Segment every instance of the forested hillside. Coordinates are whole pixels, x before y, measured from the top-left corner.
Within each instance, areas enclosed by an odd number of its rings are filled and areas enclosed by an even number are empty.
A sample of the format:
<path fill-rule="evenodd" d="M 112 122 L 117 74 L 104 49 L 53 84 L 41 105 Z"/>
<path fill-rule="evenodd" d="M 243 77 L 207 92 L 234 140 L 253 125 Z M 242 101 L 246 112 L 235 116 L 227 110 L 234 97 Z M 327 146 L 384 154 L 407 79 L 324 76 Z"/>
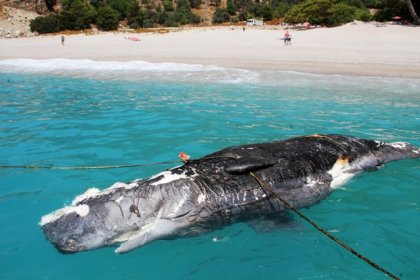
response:
<path fill-rule="evenodd" d="M 185 25 L 201 25 L 229 23 L 241 23 L 250 18 L 260 18 L 267 22 L 277 18 L 277 22 L 286 22 L 292 24 L 307 22 L 313 25 L 335 26 L 355 20 L 368 21 L 388 21 L 392 20 L 404 23 L 415 23 L 417 2 L 408 0 L 258 0 L 254 1 L 244 0 L 28 0 L 24 1 L 13 1 L 14 5 L 34 9 L 44 14 L 31 22 L 31 30 L 41 33 L 57 32 L 63 30 L 78 30 L 85 29 L 95 26 L 102 30 L 115 30 L 121 25 L 131 28 L 174 27 Z M 414 5 L 410 12 L 410 4 Z"/>

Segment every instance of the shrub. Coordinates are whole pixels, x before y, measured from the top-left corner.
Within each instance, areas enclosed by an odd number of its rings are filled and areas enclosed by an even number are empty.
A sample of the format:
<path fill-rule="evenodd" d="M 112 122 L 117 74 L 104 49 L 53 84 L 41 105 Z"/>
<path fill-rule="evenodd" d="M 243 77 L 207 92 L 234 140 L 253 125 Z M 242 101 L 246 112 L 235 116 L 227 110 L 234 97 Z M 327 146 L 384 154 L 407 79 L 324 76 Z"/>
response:
<path fill-rule="evenodd" d="M 333 1 L 325 0 L 307 0 L 303 2 L 292 7 L 285 15 L 285 21 L 291 23 L 302 23 L 306 21 L 310 22 L 312 24 L 318 24 L 337 25 L 351 21 L 355 18 L 356 8 L 352 6 L 342 3 L 333 4 Z"/>
<path fill-rule="evenodd" d="M 119 21 L 118 20 L 118 13 L 109 6 L 105 6 L 98 9 L 96 20 L 96 22 L 99 28 L 106 31 L 113 30 L 117 29 Z"/>
<path fill-rule="evenodd" d="M 328 9 L 328 13 L 330 14 L 326 21 L 327 24 L 331 26 L 336 26 L 345 23 L 353 21 L 355 14 L 356 8 L 343 3 L 339 3 L 332 6 Z"/>
<path fill-rule="evenodd" d="M 74 0 L 70 7 L 69 11 L 68 11 L 74 19 L 73 25 L 71 29 L 79 30 L 83 29 L 88 28 L 95 18 L 96 14 L 94 8 L 89 4 L 91 3 L 87 0 Z"/>
<path fill-rule="evenodd" d="M 143 26 L 145 28 L 153 28 L 155 25 L 153 20 L 149 18 L 147 18 L 143 19 L 142 27 Z"/>
<path fill-rule="evenodd" d="M 239 16 L 239 20 L 244 21 L 246 21 L 248 19 L 248 15 L 247 11 L 243 10 L 241 12 L 240 10 Z"/>
<path fill-rule="evenodd" d="M 235 5 L 232 0 L 228 0 L 227 3 L 227 10 L 230 16 L 231 15 L 235 15 L 237 11 L 237 9 Z"/>
<path fill-rule="evenodd" d="M 128 6 L 130 5 L 130 1 L 128 0 L 108 0 L 107 2 L 109 5 L 113 10 L 118 12 L 119 18 L 121 20 L 122 20 L 128 17 L 127 16 Z M 98 11 L 99 13 L 99 8 Z"/>
<path fill-rule="evenodd" d="M 172 0 L 164 0 L 163 7 L 164 5 L 164 10 L 167 12 L 174 11 L 174 8 Z"/>
<path fill-rule="evenodd" d="M 371 21 L 373 20 L 373 16 L 370 14 L 369 10 L 365 9 L 357 9 L 354 14 L 355 19 L 358 20 L 366 22 Z"/>
<path fill-rule="evenodd" d="M 273 16 L 275 18 L 279 18 L 284 16 L 288 10 L 289 9 L 289 5 L 287 3 L 283 2 L 282 2 L 274 9 Z"/>
<path fill-rule="evenodd" d="M 261 9 L 261 15 L 264 20 L 272 20 L 273 18 L 273 8 L 270 6 L 272 5 L 264 4 Z"/>
<path fill-rule="evenodd" d="M 143 22 L 143 16 L 144 18 L 142 11 L 141 11 L 139 6 L 137 0 L 129 0 L 127 6 L 126 14 L 127 16 L 127 21 L 130 27 L 135 28 L 142 26 Z"/>
<path fill-rule="evenodd" d="M 175 27 L 179 26 L 180 18 L 179 14 L 176 12 L 167 12 L 164 21 L 163 25 L 167 27 Z"/>
<path fill-rule="evenodd" d="M 382 1 L 382 7 L 376 12 L 374 16 L 375 20 L 380 21 L 387 21 L 393 19 L 391 18 L 397 15 L 400 16 L 404 19 L 411 19 L 407 6 L 404 1 L 394 0 L 386 0 Z"/>
<path fill-rule="evenodd" d="M 202 1 L 203 0 L 189 0 L 190 6 L 192 8 L 197 8 L 201 5 Z"/>
<path fill-rule="evenodd" d="M 227 22 L 231 19 L 230 18 L 229 14 L 227 10 L 228 9 L 222 8 L 217 8 L 213 16 L 213 23 L 217 23 L 215 24 Z"/>
<path fill-rule="evenodd" d="M 188 0 L 178 0 L 177 3 L 177 9 L 186 8 L 184 9 L 191 10 L 191 8 L 190 4 Z"/>
<path fill-rule="evenodd" d="M 149 10 L 144 11 L 143 15 L 143 19 L 142 26 L 146 28 L 150 28 L 155 26 L 155 22 L 156 23 L 158 19 L 158 15 L 157 13 L 153 11 L 148 9 Z"/>
<path fill-rule="evenodd" d="M 41 16 L 37 17 L 30 22 L 30 28 L 32 32 L 37 32 L 40 34 L 42 34 L 56 32 L 60 31 L 60 27 L 59 17 L 54 14 L 50 14 L 52 15 L 45 16 Z"/>

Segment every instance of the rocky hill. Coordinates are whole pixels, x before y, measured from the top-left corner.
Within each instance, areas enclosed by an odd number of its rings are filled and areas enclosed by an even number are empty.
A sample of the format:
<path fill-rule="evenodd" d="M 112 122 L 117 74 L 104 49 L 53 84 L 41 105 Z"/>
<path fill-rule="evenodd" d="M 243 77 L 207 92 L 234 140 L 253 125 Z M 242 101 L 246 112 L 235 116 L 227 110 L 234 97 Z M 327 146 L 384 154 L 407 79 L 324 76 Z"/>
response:
<path fill-rule="evenodd" d="M 29 36 L 34 35 L 30 31 L 30 26 L 29 28 L 30 21 L 39 15 L 38 13 L 24 9 L 11 7 L 2 5 L 1 7 L 0 20 L 0 38 L 13 38 L 18 37 Z"/>

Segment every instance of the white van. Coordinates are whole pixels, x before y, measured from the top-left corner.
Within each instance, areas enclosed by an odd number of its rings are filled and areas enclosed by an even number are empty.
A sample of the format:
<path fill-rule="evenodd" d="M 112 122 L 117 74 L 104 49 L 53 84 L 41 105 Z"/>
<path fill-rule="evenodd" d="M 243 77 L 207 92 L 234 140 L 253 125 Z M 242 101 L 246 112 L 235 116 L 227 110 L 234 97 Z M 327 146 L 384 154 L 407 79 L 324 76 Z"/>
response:
<path fill-rule="evenodd" d="M 247 26 L 262 26 L 263 24 L 263 20 L 252 19 L 248 19 L 247 22 Z"/>

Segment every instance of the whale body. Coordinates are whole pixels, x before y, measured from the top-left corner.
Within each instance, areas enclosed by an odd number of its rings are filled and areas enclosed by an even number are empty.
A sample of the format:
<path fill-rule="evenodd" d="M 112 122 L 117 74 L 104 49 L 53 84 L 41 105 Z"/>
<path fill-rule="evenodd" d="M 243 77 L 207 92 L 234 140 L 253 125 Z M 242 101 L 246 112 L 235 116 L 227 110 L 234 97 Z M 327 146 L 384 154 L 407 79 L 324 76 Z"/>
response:
<path fill-rule="evenodd" d="M 163 239 L 197 235 L 237 222 L 245 222 L 271 215 L 284 213 L 288 209 L 281 202 L 270 194 L 265 193 L 258 182 L 250 174 L 257 176 L 261 181 L 295 208 L 308 207 L 317 203 L 362 171 L 379 169 L 385 162 L 411 158 L 420 158 L 420 149 L 404 142 L 388 143 L 340 135 L 321 135 L 317 134 L 268 143 L 252 144 L 226 148 L 196 160 L 189 161 L 183 165 L 169 169 L 147 179 L 139 179 L 126 183 L 116 183 L 105 190 L 90 189 L 75 198 L 70 205 L 42 217 L 40 225 L 47 239 L 62 253 L 73 253 L 108 246 L 118 246 L 115 253 L 125 253 L 158 239 Z"/>

